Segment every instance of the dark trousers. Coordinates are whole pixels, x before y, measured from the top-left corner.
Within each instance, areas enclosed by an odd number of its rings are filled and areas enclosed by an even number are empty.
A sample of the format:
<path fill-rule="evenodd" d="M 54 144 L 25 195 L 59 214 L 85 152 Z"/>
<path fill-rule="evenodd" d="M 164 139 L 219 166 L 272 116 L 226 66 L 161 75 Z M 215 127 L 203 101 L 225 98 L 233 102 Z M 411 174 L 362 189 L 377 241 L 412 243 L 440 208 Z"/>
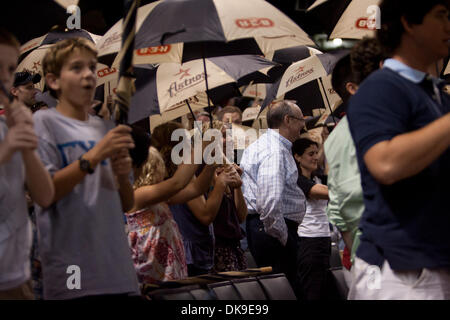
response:
<path fill-rule="evenodd" d="M 298 294 L 297 271 L 298 238 L 297 232 L 298 224 L 290 220 L 285 219 L 288 229 L 288 238 L 286 246 L 282 245 L 279 240 L 267 234 L 264 230 L 263 224 L 260 220 L 259 215 L 253 214 L 247 215 L 246 227 L 248 246 L 253 257 L 258 267 L 271 266 L 274 273 L 284 273 L 290 283 L 296 294 Z"/>
<path fill-rule="evenodd" d="M 188 264 L 187 266 L 188 270 L 188 277 L 193 277 L 210 273 L 208 269 L 199 268 L 192 264 Z"/>
<path fill-rule="evenodd" d="M 297 266 L 298 266 L 298 278 L 302 300 L 321 300 L 329 298 L 328 291 L 330 278 L 329 276 L 331 248 L 331 237 L 317 237 L 313 238 L 305 237 L 299 237 L 299 250 Z"/>

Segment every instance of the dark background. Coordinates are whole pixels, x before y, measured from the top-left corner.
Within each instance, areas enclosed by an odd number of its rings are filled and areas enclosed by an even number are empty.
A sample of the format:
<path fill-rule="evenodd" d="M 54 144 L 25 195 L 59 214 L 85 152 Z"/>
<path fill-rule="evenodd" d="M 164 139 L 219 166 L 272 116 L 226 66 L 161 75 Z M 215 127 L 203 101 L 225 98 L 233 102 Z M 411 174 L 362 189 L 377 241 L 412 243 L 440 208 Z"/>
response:
<path fill-rule="evenodd" d="M 3 0 L 1 4 L 0 25 L 15 34 L 22 44 L 34 38 L 44 35 L 54 26 L 59 24 L 65 26 L 68 15 L 62 7 L 52 0 Z M 269 0 L 270 3 L 285 13 L 311 36 L 318 33 L 330 33 L 334 25 L 350 0 L 332 0 L 309 12 L 305 10 L 316 0 Z M 98 35 L 102 35 L 119 20 L 123 17 L 123 0 L 80 0 L 78 5 L 81 10 L 81 28 Z M 141 0 L 141 6 L 154 1 Z"/>

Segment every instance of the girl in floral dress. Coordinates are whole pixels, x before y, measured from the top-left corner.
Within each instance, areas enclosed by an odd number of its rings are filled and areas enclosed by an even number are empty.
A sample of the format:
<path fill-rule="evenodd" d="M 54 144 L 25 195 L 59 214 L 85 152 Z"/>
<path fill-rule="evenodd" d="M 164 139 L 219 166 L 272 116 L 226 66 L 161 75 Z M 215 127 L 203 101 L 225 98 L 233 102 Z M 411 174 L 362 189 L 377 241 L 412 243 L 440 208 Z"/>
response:
<path fill-rule="evenodd" d="M 135 177 L 134 187 L 135 191 L 135 205 L 126 215 L 129 233 L 128 234 L 129 243 L 132 250 L 132 257 L 140 284 L 151 284 L 163 281 L 182 279 L 187 277 L 187 269 L 184 248 L 180 232 L 167 203 L 183 203 L 202 194 L 208 189 L 215 170 L 215 166 L 206 166 L 198 178 L 194 180 L 193 177 L 199 166 L 192 164 L 183 164 L 179 165 L 173 177 L 163 181 L 166 171 L 164 162 L 158 151 L 152 147 L 147 151 L 148 145 L 144 143 L 136 143 L 136 150 L 132 154 Z M 137 159 L 147 152 L 148 157 L 142 165 Z M 136 137 L 136 129 L 133 136 Z"/>

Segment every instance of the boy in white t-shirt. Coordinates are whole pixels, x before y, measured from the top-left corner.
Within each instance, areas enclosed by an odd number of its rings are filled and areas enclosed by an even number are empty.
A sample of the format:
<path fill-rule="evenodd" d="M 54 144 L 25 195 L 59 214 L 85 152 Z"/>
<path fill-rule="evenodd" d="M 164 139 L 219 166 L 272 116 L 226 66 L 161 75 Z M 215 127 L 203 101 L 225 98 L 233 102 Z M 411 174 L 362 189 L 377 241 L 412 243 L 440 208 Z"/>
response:
<path fill-rule="evenodd" d="M 29 258 L 32 240 L 31 227 L 25 195 L 25 185 L 33 200 L 41 206 L 46 207 L 50 205 L 54 195 L 54 189 L 50 176 L 37 156 L 35 151 L 38 140 L 34 131 L 31 113 L 20 101 L 11 102 L 8 94 L 13 82 L 19 54 L 19 43 L 10 33 L 0 28 L 0 85 L 2 89 L 0 93 L 0 103 L 4 108 L 5 114 L 0 117 L 0 299 L 34 299 L 30 282 L 30 262 Z"/>
<path fill-rule="evenodd" d="M 93 100 L 96 83 L 95 73 L 97 60 L 97 53 L 94 44 L 83 38 L 62 40 L 49 50 L 43 61 L 43 69 L 47 84 L 58 99 L 58 105 L 54 108 L 39 111 L 34 114 L 36 129 L 39 136 L 39 153 L 44 164 L 52 176 L 56 192 L 53 205 L 46 209 L 38 208 L 37 221 L 42 262 L 44 286 L 44 299 L 70 299 L 94 296 L 122 296 L 139 294 L 137 278 L 131 258 L 131 254 L 123 226 L 123 214 L 133 206 L 133 191 L 129 178 L 132 167 L 128 149 L 134 148 L 130 127 L 122 125 L 115 127 L 113 123 L 105 121 L 87 113 Z"/>

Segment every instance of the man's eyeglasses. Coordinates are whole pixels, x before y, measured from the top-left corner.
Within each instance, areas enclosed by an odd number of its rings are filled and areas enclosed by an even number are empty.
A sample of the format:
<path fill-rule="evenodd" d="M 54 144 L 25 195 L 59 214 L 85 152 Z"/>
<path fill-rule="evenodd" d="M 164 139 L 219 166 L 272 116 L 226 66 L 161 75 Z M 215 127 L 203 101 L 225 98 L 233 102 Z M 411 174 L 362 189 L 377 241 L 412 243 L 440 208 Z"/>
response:
<path fill-rule="evenodd" d="M 290 116 L 288 117 L 293 118 L 302 122 L 305 122 L 305 119 L 303 118 L 299 118 L 295 116 Z"/>

